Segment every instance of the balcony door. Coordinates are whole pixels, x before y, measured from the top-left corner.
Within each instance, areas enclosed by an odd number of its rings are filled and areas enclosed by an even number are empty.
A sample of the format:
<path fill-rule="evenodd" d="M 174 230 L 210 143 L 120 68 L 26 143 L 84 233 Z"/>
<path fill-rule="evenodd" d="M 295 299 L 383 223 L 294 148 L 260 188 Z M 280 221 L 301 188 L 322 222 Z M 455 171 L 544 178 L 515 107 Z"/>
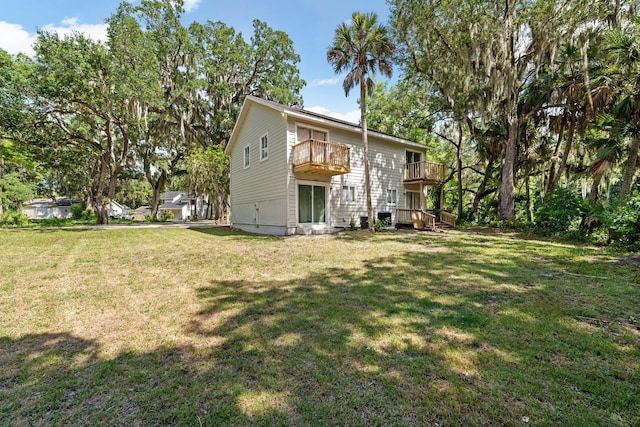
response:
<path fill-rule="evenodd" d="M 316 183 L 312 184 L 298 184 L 298 223 L 303 224 L 322 224 L 327 222 L 327 185 L 319 185 Z"/>
<path fill-rule="evenodd" d="M 302 142 L 311 139 L 322 141 L 327 141 L 327 132 L 315 129 L 305 127 L 301 126 L 297 126 L 296 135 L 297 133 L 297 142 Z"/>
<path fill-rule="evenodd" d="M 407 164 L 414 163 L 422 161 L 422 153 L 413 151 L 406 150 L 406 162 Z"/>
<path fill-rule="evenodd" d="M 422 209 L 422 206 L 420 204 L 420 192 L 416 191 L 406 191 L 405 204 L 407 209 Z"/>

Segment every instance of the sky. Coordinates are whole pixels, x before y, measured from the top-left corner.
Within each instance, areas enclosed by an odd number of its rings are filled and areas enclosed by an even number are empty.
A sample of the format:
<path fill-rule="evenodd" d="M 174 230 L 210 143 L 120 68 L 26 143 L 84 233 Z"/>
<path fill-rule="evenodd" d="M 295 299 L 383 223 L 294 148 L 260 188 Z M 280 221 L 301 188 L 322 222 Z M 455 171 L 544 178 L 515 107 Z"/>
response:
<path fill-rule="evenodd" d="M 184 26 L 196 21 L 203 23 L 208 20 L 221 21 L 241 32 L 247 40 L 253 33 L 252 20 L 259 19 L 274 29 L 286 32 L 293 41 L 295 51 L 302 57 L 298 66 L 301 76 L 307 83 L 302 92 L 305 109 L 356 123 L 359 122 L 358 89 L 353 89 L 347 98 L 342 87 L 343 77 L 335 74 L 326 59 L 327 48 L 331 45 L 336 27 L 340 22 L 349 21 L 354 11 L 377 12 L 381 23 L 386 23 L 389 13 L 385 0 L 185 0 Z M 22 52 L 28 55 L 33 55 L 32 45 L 38 30 L 69 34 L 73 31 L 80 31 L 98 40 L 106 40 L 106 19 L 115 11 L 121 0 L 0 0 L 0 47 L 13 55 Z M 135 4 L 140 0 L 129 0 Z"/>

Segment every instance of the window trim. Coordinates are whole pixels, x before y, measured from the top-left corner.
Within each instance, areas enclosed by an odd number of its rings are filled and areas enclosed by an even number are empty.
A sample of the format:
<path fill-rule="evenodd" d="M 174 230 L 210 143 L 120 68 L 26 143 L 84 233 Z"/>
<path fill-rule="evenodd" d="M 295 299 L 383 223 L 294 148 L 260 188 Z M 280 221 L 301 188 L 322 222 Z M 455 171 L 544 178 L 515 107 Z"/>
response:
<path fill-rule="evenodd" d="M 268 159 L 269 153 L 269 143 L 268 132 L 266 132 L 260 137 L 259 141 L 260 157 L 260 161 L 263 161 Z M 266 140 L 266 155 L 263 156 L 265 150 L 264 149 L 262 145 L 264 139 L 265 142 Z"/>
<path fill-rule="evenodd" d="M 424 161 L 425 156 L 424 152 L 410 149 L 405 149 L 405 163 L 407 158 L 407 153 L 412 153 L 413 156 L 415 156 L 415 154 L 419 154 L 421 160 L 418 161 Z"/>
<path fill-rule="evenodd" d="M 295 138 L 296 144 L 305 141 L 305 140 L 302 141 L 298 140 L 298 128 L 300 127 L 317 131 L 326 133 L 326 142 L 327 142 L 331 141 L 330 134 L 329 130 L 324 128 L 312 126 L 313 125 L 308 125 L 304 123 L 297 123 L 296 121 L 294 130 L 295 132 Z"/>
<path fill-rule="evenodd" d="M 386 200 L 388 205 L 397 205 L 398 203 L 398 193 L 397 189 L 393 188 L 388 188 L 387 191 L 387 198 Z"/>
<path fill-rule="evenodd" d="M 340 197 L 341 203 L 348 204 L 356 203 L 357 201 L 357 196 L 356 186 L 347 184 L 343 184 L 340 188 Z M 352 197 L 350 200 L 349 196 L 346 200 L 344 196 L 345 192 L 344 192 L 346 188 L 347 191 L 347 195 Z"/>
<path fill-rule="evenodd" d="M 250 158 L 250 154 L 251 150 L 250 149 L 250 145 L 246 145 L 243 149 L 243 163 L 244 169 L 245 169 L 249 168 L 251 163 Z"/>
<path fill-rule="evenodd" d="M 330 208 L 331 204 L 330 200 L 331 194 L 330 187 L 330 183 L 326 182 L 316 181 L 296 181 L 295 186 L 295 191 L 296 197 L 295 201 L 296 207 L 296 224 L 303 226 L 329 226 L 331 223 L 331 215 Z M 324 187 L 325 191 L 325 222 L 320 223 L 314 222 L 309 223 L 307 222 L 300 222 L 299 209 L 299 185 L 316 186 L 320 186 Z"/>
<path fill-rule="evenodd" d="M 410 207 L 410 202 L 412 199 L 412 197 L 417 197 L 418 206 L 420 203 L 420 192 L 415 190 L 406 190 L 405 195 L 405 208 L 408 209 L 422 209 L 422 207 L 421 206 L 415 207 Z M 415 193 L 415 196 L 411 195 Z M 414 201 L 416 201 L 415 198 Z"/>

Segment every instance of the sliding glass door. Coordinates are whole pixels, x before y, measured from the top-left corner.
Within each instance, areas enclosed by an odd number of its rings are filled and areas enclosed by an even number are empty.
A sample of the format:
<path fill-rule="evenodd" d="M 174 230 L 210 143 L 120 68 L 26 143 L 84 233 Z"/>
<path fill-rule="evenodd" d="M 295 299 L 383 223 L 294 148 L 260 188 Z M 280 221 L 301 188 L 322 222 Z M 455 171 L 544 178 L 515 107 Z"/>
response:
<path fill-rule="evenodd" d="M 320 185 L 316 185 L 298 184 L 298 223 L 326 223 L 326 186 Z"/>

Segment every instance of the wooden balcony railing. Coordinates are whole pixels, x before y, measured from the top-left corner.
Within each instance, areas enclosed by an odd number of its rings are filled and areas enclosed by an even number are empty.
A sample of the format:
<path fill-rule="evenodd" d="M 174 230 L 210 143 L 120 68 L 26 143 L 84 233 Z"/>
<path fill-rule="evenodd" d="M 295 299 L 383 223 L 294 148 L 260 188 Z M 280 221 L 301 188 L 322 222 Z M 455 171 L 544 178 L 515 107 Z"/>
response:
<path fill-rule="evenodd" d="M 327 175 L 336 175 L 350 173 L 350 148 L 346 145 L 319 140 L 309 139 L 293 146 L 293 171 L 315 173 Z"/>
<path fill-rule="evenodd" d="M 413 225 L 414 228 L 421 229 L 428 228 L 435 229 L 436 223 L 436 218 L 433 214 L 417 209 L 397 209 L 397 224 L 408 225 Z"/>
<path fill-rule="evenodd" d="M 431 184 L 438 185 L 444 183 L 445 166 L 442 164 L 424 161 L 419 162 L 409 163 L 405 165 L 404 174 L 404 182 L 417 182 L 422 181 L 426 184 Z"/>

